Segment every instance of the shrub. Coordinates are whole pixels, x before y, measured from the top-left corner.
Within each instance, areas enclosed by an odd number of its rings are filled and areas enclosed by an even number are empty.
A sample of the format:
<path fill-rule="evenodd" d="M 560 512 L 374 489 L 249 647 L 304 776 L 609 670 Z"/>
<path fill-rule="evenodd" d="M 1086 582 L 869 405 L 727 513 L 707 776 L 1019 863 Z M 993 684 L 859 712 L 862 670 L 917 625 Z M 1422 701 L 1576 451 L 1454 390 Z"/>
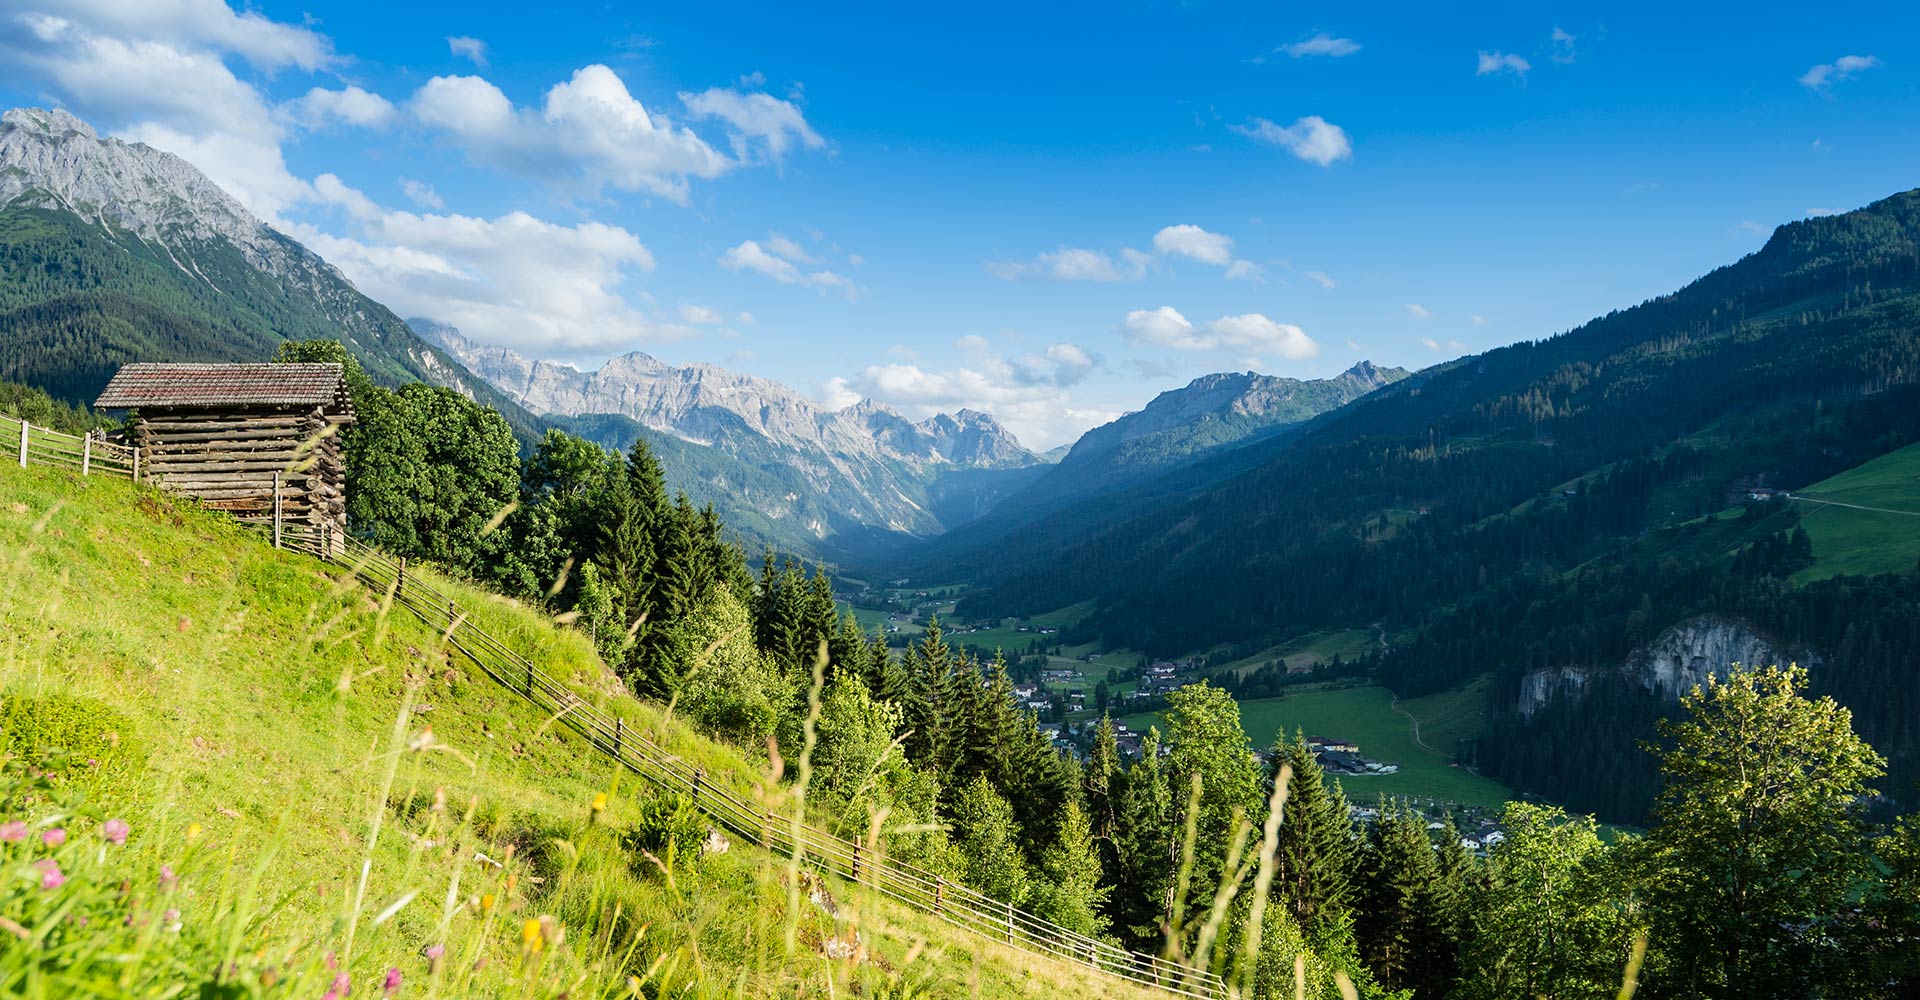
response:
<path fill-rule="evenodd" d="M 39 766 L 55 777 L 69 779 L 81 776 L 116 778 L 138 774 L 145 764 L 145 755 L 135 737 L 133 725 L 125 715 L 99 700 L 56 694 L 34 696 L 16 693 L 0 697 L 0 748 L 8 757 L 37 760 Z"/>
<path fill-rule="evenodd" d="M 671 872 L 690 866 L 697 861 L 707 832 L 707 825 L 691 799 L 684 795 L 663 795 L 648 796 L 639 800 L 636 821 L 622 840 L 630 855 L 629 862 L 636 872 L 658 871 L 658 867 L 641 852 L 649 853 Z"/>

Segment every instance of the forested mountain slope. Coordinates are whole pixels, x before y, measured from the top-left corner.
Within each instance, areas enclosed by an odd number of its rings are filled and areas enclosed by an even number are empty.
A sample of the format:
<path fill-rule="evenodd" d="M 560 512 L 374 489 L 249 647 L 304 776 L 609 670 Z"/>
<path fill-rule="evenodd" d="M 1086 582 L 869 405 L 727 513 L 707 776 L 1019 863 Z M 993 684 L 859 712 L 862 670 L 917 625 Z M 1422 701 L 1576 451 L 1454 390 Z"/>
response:
<path fill-rule="evenodd" d="M 1158 395 L 1143 408 L 1085 433 L 1052 468 L 1041 470 L 977 519 L 898 556 L 892 569 L 906 575 L 942 580 L 974 578 L 985 572 L 1005 572 L 1017 565 L 1037 565 L 1089 535 L 1207 488 L 1255 466 L 1308 422 L 1408 376 L 1403 368 L 1382 368 L 1364 360 L 1339 376 L 1306 381 L 1247 372 L 1210 374 Z"/>
<path fill-rule="evenodd" d="M 1616 623 L 1577 599 L 1565 611 L 1585 639 L 1548 642 L 1538 630 L 1514 628 L 1514 615 L 1559 591 L 1563 575 L 1646 535 L 1726 508 L 1754 488 L 1808 485 L 1920 438 L 1920 193 L 1910 191 L 1849 214 L 1783 225 L 1761 250 L 1676 292 L 1543 341 L 1518 344 L 1428 370 L 1317 422 L 1261 467 L 1190 500 L 1134 520 L 1026 571 L 1001 577 L 962 609 L 970 613 L 1040 611 L 1091 598 L 1099 605 L 1073 638 L 1163 653 L 1375 623 L 1418 642 L 1401 641 L 1377 669 L 1404 694 L 1419 694 L 1492 669 L 1510 680 L 1502 689 L 1508 710 L 1528 667 L 1606 665 L 1649 635 L 1618 631 L 1645 595 L 1651 601 L 1643 627 L 1657 630 L 1705 598 L 1662 602 L 1652 581 L 1622 590 L 1629 605 Z M 1697 571 L 1715 580 L 1746 571 L 1722 548 Z M 1642 566 L 1659 576 L 1678 571 L 1658 552 Z M 1482 605 L 1490 593 L 1504 595 L 1501 615 Z M 1568 772 L 1548 784 L 1578 781 Z"/>
<path fill-rule="evenodd" d="M 323 337 L 342 339 L 374 379 L 390 386 L 417 380 L 453 387 L 500 411 L 524 438 L 531 438 L 539 421 L 414 334 L 393 312 L 362 295 L 339 272 L 305 247 L 267 226 L 185 161 L 144 145 L 102 138 L 66 112 L 16 108 L 0 119 L 0 379 L 36 385 L 69 402 L 90 402 L 118 366 L 128 361 L 266 361 L 284 340 Z"/>

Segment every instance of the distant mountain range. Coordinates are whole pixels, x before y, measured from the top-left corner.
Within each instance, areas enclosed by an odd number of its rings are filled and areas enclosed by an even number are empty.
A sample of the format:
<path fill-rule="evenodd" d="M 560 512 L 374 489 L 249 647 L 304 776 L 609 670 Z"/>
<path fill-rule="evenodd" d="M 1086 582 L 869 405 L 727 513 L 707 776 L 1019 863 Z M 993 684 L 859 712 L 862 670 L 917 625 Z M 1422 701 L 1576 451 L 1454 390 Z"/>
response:
<path fill-rule="evenodd" d="M 673 484 L 700 503 L 713 503 L 746 542 L 866 566 L 890 566 L 957 528 L 981 523 L 978 537 L 997 536 L 1079 503 L 1094 503 L 1207 459 L 1264 441 L 1406 375 L 1364 363 L 1331 380 L 1303 381 L 1246 373 L 1206 376 L 1046 456 L 1035 455 L 989 415 L 968 409 L 915 421 L 874 400 L 834 411 L 777 382 L 703 364 L 673 367 L 642 353 L 622 354 L 591 373 L 470 341 L 453 328 L 423 318 L 405 322 L 363 294 L 317 254 L 267 225 L 184 160 L 148 146 L 104 137 L 64 110 L 17 109 L 0 116 L 0 379 L 33 384 L 69 401 L 89 402 L 121 363 L 142 360 L 258 361 L 287 339 L 341 338 L 375 379 L 389 385 L 415 380 L 452 387 L 502 412 L 524 443 L 555 425 L 619 449 L 644 436 L 660 454 Z"/>
<path fill-rule="evenodd" d="M 968 409 L 915 422 L 871 399 L 833 411 L 780 383 L 707 364 L 674 367 L 638 351 L 614 358 L 592 372 L 471 342 L 454 328 L 428 319 L 413 319 L 413 327 L 522 407 L 601 444 L 622 449 L 643 434 L 661 451 L 679 488 L 717 503 L 729 521 L 769 540 L 810 552 L 843 555 L 938 533 L 976 516 L 1034 477 L 1044 463 L 988 414 Z"/>

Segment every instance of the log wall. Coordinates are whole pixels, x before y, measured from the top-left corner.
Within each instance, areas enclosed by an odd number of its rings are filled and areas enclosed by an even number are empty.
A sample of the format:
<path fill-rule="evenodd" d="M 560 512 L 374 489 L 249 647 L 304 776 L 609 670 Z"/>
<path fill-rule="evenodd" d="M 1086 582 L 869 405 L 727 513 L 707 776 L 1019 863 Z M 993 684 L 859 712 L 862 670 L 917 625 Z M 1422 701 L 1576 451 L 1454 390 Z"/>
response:
<path fill-rule="evenodd" d="M 209 508 L 227 511 L 242 521 L 272 522 L 274 514 L 275 473 L 279 473 L 281 522 L 288 530 L 329 528 L 337 544 L 344 544 L 346 525 L 344 463 L 338 430 L 349 417 L 320 408 L 169 409 L 138 414 L 130 435 L 140 449 L 140 476 L 152 484 L 198 498 Z"/>

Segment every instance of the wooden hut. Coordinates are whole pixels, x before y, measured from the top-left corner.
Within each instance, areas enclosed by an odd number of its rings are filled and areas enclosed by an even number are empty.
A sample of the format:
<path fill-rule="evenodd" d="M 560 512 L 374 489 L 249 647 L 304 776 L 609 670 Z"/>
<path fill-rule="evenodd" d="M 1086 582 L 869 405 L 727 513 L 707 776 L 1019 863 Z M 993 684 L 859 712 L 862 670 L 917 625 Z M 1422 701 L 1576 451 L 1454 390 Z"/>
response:
<path fill-rule="evenodd" d="M 208 508 L 228 511 L 241 520 L 274 524 L 293 543 L 316 549 L 325 541 L 338 551 L 343 547 L 346 527 L 344 464 L 337 430 L 355 418 L 340 364 L 203 364 L 133 363 L 120 368 L 96 401 L 97 409 L 132 410 L 128 442 L 137 448 L 137 478 L 202 500 Z"/>

